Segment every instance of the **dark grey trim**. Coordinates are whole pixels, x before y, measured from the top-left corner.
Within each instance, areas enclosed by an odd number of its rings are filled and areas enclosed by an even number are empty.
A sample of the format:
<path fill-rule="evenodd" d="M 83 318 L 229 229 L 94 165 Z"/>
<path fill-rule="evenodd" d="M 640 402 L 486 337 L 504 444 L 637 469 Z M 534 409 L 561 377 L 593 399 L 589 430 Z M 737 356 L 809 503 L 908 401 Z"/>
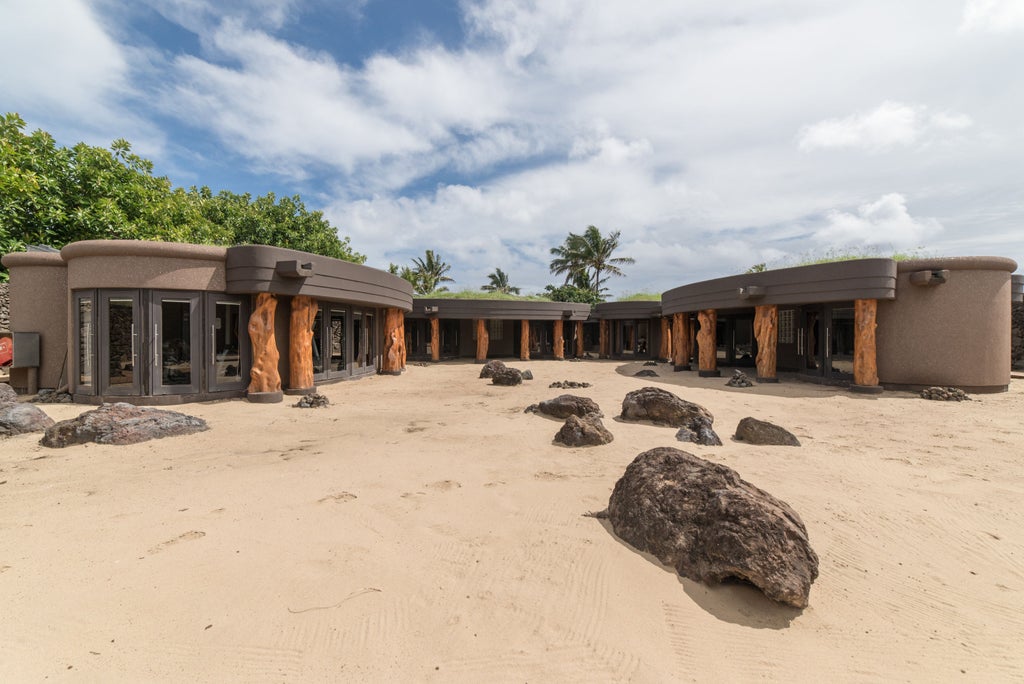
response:
<path fill-rule="evenodd" d="M 625 302 L 608 302 L 595 305 L 591 312 L 591 320 L 626 320 L 656 318 L 661 318 L 662 306 L 661 301 L 629 301 Z"/>
<path fill-rule="evenodd" d="M 892 259 L 863 259 L 798 267 L 727 277 L 686 285 L 666 291 L 662 296 L 662 315 L 710 309 L 750 308 L 756 305 L 791 305 L 848 301 L 858 299 L 895 299 L 897 265 Z"/>
<path fill-rule="evenodd" d="M 238 294 L 266 292 L 284 295 L 306 295 L 325 301 L 345 302 L 374 307 L 397 308 L 408 312 L 412 307 L 412 286 L 401 278 L 377 269 L 331 258 L 288 249 L 258 245 L 228 247 L 226 261 L 227 293 Z"/>
<path fill-rule="evenodd" d="M 590 305 L 578 303 L 509 300 L 425 298 L 418 297 L 414 299 L 412 311 L 405 316 L 411 319 L 435 318 L 448 320 L 471 319 L 551 321 L 555 320 L 576 321 L 586 321 L 590 314 Z"/>
<path fill-rule="evenodd" d="M 1024 302 L 1024 275 L 1011 275 L 1011 301 L 1016 302 Z"/>

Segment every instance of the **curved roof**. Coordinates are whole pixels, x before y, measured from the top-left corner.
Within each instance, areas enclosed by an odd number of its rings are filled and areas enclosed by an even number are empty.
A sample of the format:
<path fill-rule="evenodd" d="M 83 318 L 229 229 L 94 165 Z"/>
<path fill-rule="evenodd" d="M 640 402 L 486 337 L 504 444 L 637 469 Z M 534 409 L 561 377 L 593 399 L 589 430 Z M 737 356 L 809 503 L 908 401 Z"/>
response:
<path fill-rule="evenodd" d="M 224 261 L 228 248 L 221 246 L 203 245 L 169 242 L 134 240 L 86 240 L 68 244 L 60 250 L 60 256 L 66 261 L 75 258 L 93 256 L 118 256 L 179 258 L 218 261 Z"/>
<path fill-rule="evenodd" d="M 413 309 L 406 317 L 414 319 L 432 318 L 455 319 L 524 320 L 556 320 L 585 321 L 590 315 L 590 304 L 524 300 L 465 299 L 418 297 L 414 301 Z"/>
<path fill-rule="evenodd" d="M 662 305 L 660 301 L 653 301 L 635 300 L 637 301 L 613 302 L 606 302 L 595 305 L 591 313 L 591 317 L 596 320 L 625 320 L 655 318 L 661 317 Z"/>

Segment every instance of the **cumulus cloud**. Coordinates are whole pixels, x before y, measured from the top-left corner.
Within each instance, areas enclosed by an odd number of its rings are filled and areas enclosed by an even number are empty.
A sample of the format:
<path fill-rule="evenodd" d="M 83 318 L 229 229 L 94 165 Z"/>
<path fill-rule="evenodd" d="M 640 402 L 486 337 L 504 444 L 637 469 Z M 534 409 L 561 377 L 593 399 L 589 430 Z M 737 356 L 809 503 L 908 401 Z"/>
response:
<path fill-rule="evenodd" d="M 828 212 L 825 225 L 814 233 L 814 240 L 820 244 L 836 247 L 865 246 L 872 247 L 879 246 L 895 249 L 916 248 L 925 244 L 942 231 L 942 225 L 934 218 L 917 218 L 912 216 L 907 208 L 905 196 L 897 193 L 882 195 L 878 200 L 860 205 L 854 212 L 835 210 Z"/>
<path fill-rule="evenodd" d="M 979 32 L 1006 33 L 1024 31 L 1024 4 L 1018 0 L 967 0 L 964 9 L 960 28 L 961 32 Z"/>
<path fill-rule="evenodd" d="M 870 112 L 860 112 L 843 118 L 827 119 L 806 127 L 800 132 L 798 145 L 803 152 L 818 149 L 856 148 L 879 152 L 898 147 L 911 146 L 929 137 L 962 130 L 970 127 L 973 122 L 968 115 L 945 112 L 929 113 L 926 106 L 886 101 Z"/>

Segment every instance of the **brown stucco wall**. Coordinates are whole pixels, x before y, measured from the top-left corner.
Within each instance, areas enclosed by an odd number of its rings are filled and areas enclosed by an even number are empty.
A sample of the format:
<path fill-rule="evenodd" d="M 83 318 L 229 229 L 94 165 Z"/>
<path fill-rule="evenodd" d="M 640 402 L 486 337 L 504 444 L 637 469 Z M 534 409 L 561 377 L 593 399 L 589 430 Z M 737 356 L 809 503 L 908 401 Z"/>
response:
<path fill-rule="evenodd" d="M 9 284 L 11 332 L 40 332 L 40 364 L 38 380 L 40 388 L 56 388 L 61 377 L 68 337 L 67 272 L 59 253 L 14 253 L 5 256 L 2 263 L 10 269 L 11 279 Z M 12 368 L 10 378 L 11 387 L 24 391 L 28 386 L 28 371 L 23 368 Z M 63 382 L 69 380 L 66 369 L 63 374 Z"/>
<path fill-rule="evenodd" d="M 60 254 L 67 263 L 70 290 L 98 288 L 125 289 L 154 289 L 220 291 L 226 291 L 225 265 L 227 249 L 222 247 L 125 240 L 79 241 L 63 248 Z"/>
<path fill-rule="evenodd" d="M 898 263 L 896 299 L 878 303 L 877 353 L 879 380 L 884 386 L 914 388 L 937 385 L 958 387 L 975 392 L 1005 391 L 1010 381 L 1010 339 L 1011 289 L 1010 276 L 1016 265 L 1012 260 L 995 257 L 964 257 L 958 258 L 916 260 Z M 911 285 L 911 273 L 928 270 L 949 270 L 947 283 L 929 286 Z"/>

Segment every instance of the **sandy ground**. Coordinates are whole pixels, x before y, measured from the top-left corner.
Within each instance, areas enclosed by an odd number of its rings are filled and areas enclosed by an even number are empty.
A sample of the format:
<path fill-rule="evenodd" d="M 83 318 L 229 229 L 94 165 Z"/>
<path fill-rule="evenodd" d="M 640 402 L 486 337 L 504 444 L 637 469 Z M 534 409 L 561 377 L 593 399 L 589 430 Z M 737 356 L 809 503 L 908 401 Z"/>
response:
<path fill-rule="evenodd" d="M 231 401 L 176 407 L 210 422 L 206 433 L 125 447 L 87 445 L 52 451 L 39 446 L 35 435 L 0 441 L 0 681 L 355 681 L 578 682 L 627 681 L 1004 681 L 1024 678 L 1024 380 L 1014 380 L 1010 392 L 961 403 L 932 402 L 894 391 L 874 398 L 797 382 L 738 390 L 660 365 L 658 379 L 632 378 L 640 364 L 544 361 L 512 364 L 532 370 L 537 379 L 514 389 L 489 385 L 472 362 L 410 367 L 402 377 L 383 376 L 321 388 L 332 406 L 314 410 Z M 736 469 L 744 478 L 790 503 L 801 514 L 822 564 L 806 610 L 777 606 L 746 585 L 709 587 L 679 578 L 672 569 L 620 542 L 603 521 L 583 515 L 604 508 L 616 480 L 638 452 L 657 446 L 677 446 Z M 724 447 L 675 443 L 673 429 L 620 422 L 616 417 L 626 391 L 656 383 L 712 410 Z M 616 441 L 603 447 L 569 449 L 552 444 L 560 422 L 522 412 L 525 406 L 562 393 L 547 384 L 564 378 L 594 383 L 580 393 L 600 403 Z M 801 438 L 802 448 L 749 446 L 729 439 L 739 419 L 748 415 L 780 423 Z M 72 417 L 88 407 L 46 406 L 56 420 Z"/>

